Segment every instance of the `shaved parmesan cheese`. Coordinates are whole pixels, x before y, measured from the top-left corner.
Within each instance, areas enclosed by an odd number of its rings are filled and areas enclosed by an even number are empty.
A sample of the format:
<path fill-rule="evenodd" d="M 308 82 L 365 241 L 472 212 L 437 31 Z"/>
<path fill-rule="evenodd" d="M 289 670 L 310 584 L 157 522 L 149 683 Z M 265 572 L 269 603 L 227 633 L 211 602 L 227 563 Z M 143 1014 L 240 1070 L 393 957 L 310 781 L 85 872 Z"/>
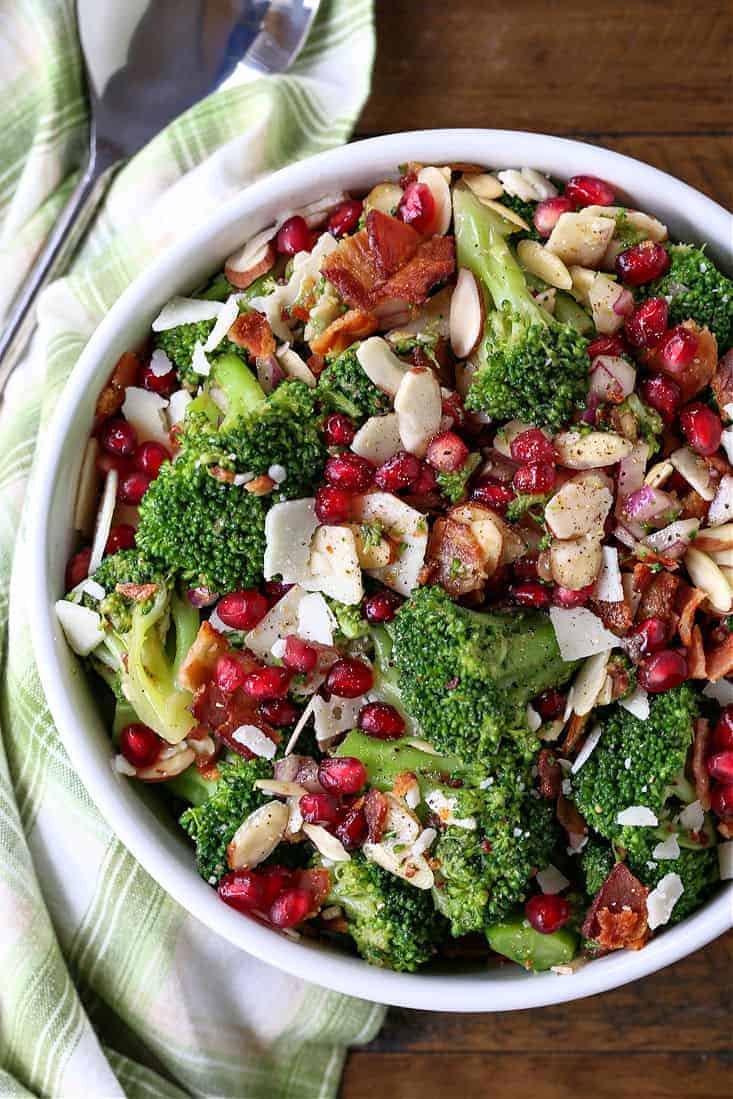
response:
<path fill-rule="evenodd" d="M 217 318 L 222 308 L 222 302 L 188 298 L 176 296 L 163 308 L 158 316 L 152 323 L 152 331 L 157 332 L 164 331 L 185 324 L 196 323 Z"/>
<path fill-rule="evenodd" d="M 552 864 L 547 864 L 549 865 L 536 874 L 536 879 L 541 889 L 543 894 L 557 894 L 561 892 L 570 885 L 570 881 L 557 867 Z"/>
<path fill-rule="evenodd" d="M 206 355 L 205 350 L 200 341 L 197 341 L 194 346 L 191 363 L 193 370 L 198 374 L 205 377 L 210 375 L 211 365 Z"/>
<path fill-rule="evenodd" d="M 682 828 L 692 832 L 699 832 L 703 829 L 705 820 L 705 810 L 700 800 L 695 800 L 685 807 L 680 813 L 677 818 L 677 822 Z"/>
<path fill-rule="evenodd" d="M 244 724 L 236 729 L 231 735 L 232 739 L 246 747 L 256 756 L 268 759 L 274 758 L 277 748 L 276 744 L 256 726 L 251 724 Z"/>
<path fill-rule="evenodd" d="M 598 600 L 612 603 L 623 602 L 624 594 L 618 560 L 618 550 L 608 546 L 602 546 L 602 553 L 603 562 L 594 590 L 594 597 Z"/>
<path fill-rule="evenodd" d="M 333 862 L 339 862 L 350 861 L 351 857 L 338 838 L 319 825 L 305 823 L 302 829 L 320 853 L 327 859 Z"/>
<path fill-rule="evenodd" d="M 298 299 L 305 297 L 305 292 L 315 287 L 320 277 L 320 267 L 323 259 L 337 247 L 337 240 L 328 233 L 323 233 L 311 251 L 296 253 L 291 262 L 291 274 L 287 283 L 276 287 L 274 292 L 250 299 L 249 306 L 265 315 L 275 336 L 284 342 L 288 342 L 291 337 L 289 325 L 283 318 L 283 310 L 289 311 Z"/>
<path fill-rule="evenodd" d="M 267 513 L 265 521 L 266 548 L 264 558 L 264 577 L 269 579 L 280 574 L 284 583 L 301 583 L 309 574 L 310 543 L 318 524 L 315 513 L 313 497 L 275 503 Z"/>
<path fill-rule="evenodd" d="M 624 826 L 639 827 L 656 826 L 658 822 L 656 815 L 648 807 L 642 806 L 631 806 L 617 814 L 616 820 L 619 825 Z"/>
<path fill-rule="evenodd" d="M 307 573 L 300 582 L 307 591 L 319 591 L 347 605 L 354 605 L 360 602 L 363 595 L 362 577 L 354 534 L 351 528 L 325 525 L 317 528 L 312 538 Z"/>
<path fill-rule="evenodd" d="M 652 852 L 653 859 L 660 860 L 673 860 L 678 858 L 680 854 L 680 848 L 678 838 L 676 834 L 672 833 L 664 840 L 656 845 Z"/>
<path fill-rule="evenodd" d="M 169 402 L 157 394 L 142 388 L 129 386 L 125 391 L 125 398 L 122 408 L 122 414 L 135 430 L 138 442 L 155 441 L 166 447 L 170 447 L 169 429 L 165 411 Z"/>
<path fill-rule="evenodd" d="M 351 447 L 355 453 L 377 465 L 381 465 L 401 449 L 402 445 L 399 428 L 399 419 L 396 413 L 390 413 L 383 416 L 370 417 L 355 434 Z"/>
<path fill-rule="evenodd" d="M 328 740 L 341 733 L 355 728 L 358 713 L 364 703 L 364 699 L 345 699 L 334 696 L 328 701 L 317 695 L 312 698 L 312 711 L 317 741 L 321 743 Z"/>
<path fill-rule="evenodd" d="M 584 744 L 573 764 L 571 770 L 573 774 L 577 773 L 587 761 L 597 745 L 602 734 L 602 726 L 596 725 L 591 731 L 586 739 Z"/>
<path fill-rule="evenodd" d="M 733 462 L 733 429 L 727 428 L 722 432 L 721 439 L 721 443 L 725 450 L 729 462 Z"/>
<path fill-rule="evenodd" d="M 535 732 L 542 726 L 542 719 L 540 715 L 531 704 L 528 704 L 526 710 L 527 725 L 530 731 Z"/>
<path fill-rule="evenodd" d="M 390 493 L 374 492 L 358 499 L 355 503 L 355 508 L 361 521 L 371 525 L 380 524 L 385 533 L 399 544 L 397 560 L 390 564 L 379 568 L 367 570 L 369 574 L 400 594 L 407 596 L 417 586 L 418 578 L 423 565 L 428 541 L 428 526 L 424 515 Z"/>
<path fill-rule="evenodd" d="M 99 645 L 104 638 L 100 614 L 81 605 L 65 600 L 59 600 L 55 605 L 56 614 L 67 641 L 74 652 L 81 656 L 87 656 Z"/>
<path fill-rule="evenodd" d="M 136 769 L 125 757 L 120 754 L 116 754 L 113 760 L 113 768 L 117 773 L 132 777 L 136 775 Z"/>
<path fill-rule="evenodd" d="M 316 387 L 317 379 L 306 363 L 297 352 L 290 347 L 289 343 L 285 343 L 276 350 L 276 357 L 289 377 L 299 380 L 310 387 Z"/>
<path fill-rule="evenodd" d="M 76 603 L 80 602 L 82 595 L 87 594 L 98 602 L 105 597 L 105 590 L 101 585 L 90 578 L 86 578 L 73 588 L 68 594 L 67 598 L 71 597 L 72 602 Z"/>
<path fill-rule="evenodd" d="M 298 636 L 305 641 L 312 642 L 328 646 L 333 645 L 333 629 L 336 623 L 335 618 L 322 595 L 318 591 L 303 596 L 298 607 Z"/>
<path fill-rule="evenodd" d="M 733 683 L 727 679 L 722 679 L 714 683 L 710 682 L 704 687 L 702 692 L 705 696 L 713 699 L 723 706 L 733 704 Z"/>
<path fill-rule="evenodd" d="M 230 296 L 228 300 L 222 305 L 215 324 L 208 336 L 204 345 L 204 351 L 209 352 L 215 350 L 226 336 L 231 326 L 239 315 L 239 305 L 236 296 Z"/>
<path fill-rule="evenodd" d="M 303 590 L 295 585 L 273 606 L 253 630 L 246 634 L 245 641 L 248 648 L 262 659 L 267 658 L 271 652 L 273 644 L 280 638 L 284 638 L 297 632 L 298 624 L 298 611 L 300 603 L 304 596 Z"/>
<path fill-rule="evenodd" d="M 706 521 L 709 526 L 716 526 L 730 522 L 733 518 L 733 476 L 725 475 L 721 480 L 708 512 Z"/>
<path fill-rule="evenodd" d="M 670 873 L 663 877 L 655 889 L 650 892 L 646 900 L 649 929 L 653 930 L 667 923 L 677 902 L 684 892 L 683 884 L 678 874 Z"/>
<path fill-rule="evenodd" d="M 373 384 L 391 396 L 395 396 L 405 375 L 408 371 L 408 366 L 395 355 L 386 340 L 378 336 L 374 336 L 361 343 L 356 352 L 356 358 Z"/>
<path fill-rule="evenodd" d="M 422 830 L 412 847 L 412 853 L 413 857 L 418 857 L 426 852 L 430 848 L 437 837 L 437 831 L 433 828 L 429 827 Z"/>
<path fill-rule="evenodd" d="M 721 880 L 729 880 L 733 879 L 733 840 L 718 845 L 718 854 Z"/>
<path fill-rule="evenodd" d="M 89 575 L 93 574 L 101 564 L 112 523 L 116 500 L 119 476 L 116 470 L 112 469 L 108 472 L 105 482 L 104 490 L 98 512 L 93 543 L 89 563 Z"/>
<path fill-rule="evenodd" d="M 193 400 L 191 393 L 184 389 L 176 390 L 171 396 L 169 401 L 168 414 L 169 420 L 172 426 L 178 424 L 184 419 L 188 406 Z"/>
<path fill-rule="evenodd" d="M 166 352 L 159 348 L 153 351 L 149 365 L 151 373 L 156 377 L 164 377 L 173 370 L 173 364 Z"/>
<path fill-rule="evenodd" d="M 552 607 L 549 612 L 563 661 L 569 662 L 603 652 L 607 652 L 619 644 L 618 638 L 604 627 L 600 619 L 586 608 L 566 608 Z"/>
<path fill-rule="evenodd" d="M 628 697 L 619 699 L 619 705 L 641 721 L 645 720 L 649 717 L 650 709 L 648 694 L 645 689 L 641 687 L 637 687 Z"/>

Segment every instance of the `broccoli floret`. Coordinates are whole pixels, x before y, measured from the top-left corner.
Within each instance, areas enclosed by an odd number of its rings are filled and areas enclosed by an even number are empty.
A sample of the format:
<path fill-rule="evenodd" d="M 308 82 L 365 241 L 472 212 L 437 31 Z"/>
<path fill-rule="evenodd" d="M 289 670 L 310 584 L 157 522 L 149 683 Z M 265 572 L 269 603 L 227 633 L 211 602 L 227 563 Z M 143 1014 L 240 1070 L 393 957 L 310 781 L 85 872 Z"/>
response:
<path fill-rule="evenodd" d="M 526 705 L 536 694 L 567 681 L 576 665 L 563 662 L 549 617 L 541 613 L 488 614 L 472 611 L 453 603 L 440 587 L 419 589 L 400 609 L 391 628 L 394 640 L 393 660 L 403 701 L 429 740 L 441 751 L 456 752 L 472 759 L 494 752 L 502 736 L 515 739 L 521 754 L 531 758 L 536 746 L 536 738 L 527 730 Z"/>
<path fill-rule="evenodd" d="M 130 629 L 132 612 L 135 602 L 115 590 L 118 584 L 152 584 L 165 585 L 168 581 L 167 570 L 141 553 L 136 548 L 122 551 L 105 557 L 93 576 L 94 581 L 105 589 L 105 597 L 98 603 L 85 594 L 82 600 L 84 604 L 97 611 L 108 621 L 118 633 L 125 633 Z M 150 600 L 144 606 L 149 607 Z"/>
<path fill-rule="evenodd" d="M 194 389 L 204 379 L 194 370 L 192 362 L 194 349 L 197 343 L 204 344 L 215 323 L 214 319 L 179 325 L 155 334 L 155 347 L 165 352 L 175 367 L 181 382 Z M 232 353 L 244 359 L 245 351 L 226 338 L 217 347 L 217 354 Z"/>
<path fill-rule="evenodd" d="M 666 874 L 675 873 L 680 877 L 684 891 L 675 905 L 669 921 L 670 925 L 678 922 L 698 909 L 708 898 L 720 879 L 718 854 L 716 846 L 681 847 L 679 856 L 675 859 L 655 859 L 653 852 L 661 837 L 651 829 L 638 829 L 641 840 L 628 855 L 629 867 L 638 879 L 652 891 Z"/>
<path fill-rule="evenodd" d="M 341 412 L 351 417 L 358 426 L 370 417 L 382 415 L 391 410 L 391 400 L 384 392 L 376 387 L 367 376 L 357 358 L 355 345 L 344 352 L 330 365 L 323 370 L 319 378 L 316 393 L 324 410 Z"/>
<path fill-rule="evenodd" d="M 436 475 L 437 482 L 442 492 L 451 503 L 456 503 L 462 499 L 465 494 L 467 482 L 481 462 L 481 454 L 473 453 L 468 456 L 462 467 L 452 472 L 439 471 Z"/>
<path fill-rule="evenodd" d="M 538 241 L 542 239 L 534 226 L 534 215 L 537 203 L 532 201 L 526 201 L 515 195 L 510 195 L 505 192 L 498 201 L 503 205 L 510 209 L 521 217 L 529 227 L 528 231 L 520 229 L 516 235 L 516 240 L 530 239 Z"/>
<path fill-rule="evenodd" d="M 455 230 L 458 265 L 472 269 L 488 295 L 485 337 L 479 350 L 479 369 L 474 378 L 466 400 L 467 409 L 486 412 L 495 419 L 517 419 L 558 429 L 569 421 L 575 409 L 583 407 L 588 386 L 587 342 L 573 325 L 560 323 L 534 302 L 522 271 L 506 239 L 513 227 L 467 191 L 458 187 L 454 191 Z"/>
<path fill-rule="evenodd" d="M 585 879 L 585 888 L 589 899 L 595 897 L 617 860 L 617 856 L 611 844 L 607 841 L 597 836 L 592 836 L 582 851 L 580 861 L 581 869 Z"/>
<path fill-rule="evenodd" d="M 327 904 L 339 904 L 343 910 L 350 934 L 360 955 L 372 965 L 410 972 L 414 971 L 430 959 L 445 933 L 445 923 L 433 906 L 430 892 L 413 886 L 366 859 L 361 853 L 353 852 L 350 861 L 337 863 L 330 868 L 332 885 Z"/>
<path fill-rule="evenodd" d="M 350 641 L 366 637 L 369 633 L 369 625 L 362 615 L 361 605 L 346 605 L 331 597 L 325 597 L 329 608 L 336 619 L 337 630 L 334 642 L 337 648 L 342 648 Z"/>
<path fill-rule="evenodd" d="M 701 326 L 706 326 L 715 334 L 721 356 L 733 345 L 733 281 L 720 272 L 702 248 L 687 244 L 666 244 L 671 263 L 668 271 L 658 279 L 633 289 L 637 300 L 642 301 L 652 297 L 664 297 L 669 305 L 669 322 L 671 326 L 691 319 Z"/>
<path fill-rule="evenodd" d="M 551 495 L 547 494 L 520 494 L 510 501 L 506 509 L 506 517 L 509 522 L 516 522 L 529 512 L 539 523 L 544 521 L 544 508 Z"/>

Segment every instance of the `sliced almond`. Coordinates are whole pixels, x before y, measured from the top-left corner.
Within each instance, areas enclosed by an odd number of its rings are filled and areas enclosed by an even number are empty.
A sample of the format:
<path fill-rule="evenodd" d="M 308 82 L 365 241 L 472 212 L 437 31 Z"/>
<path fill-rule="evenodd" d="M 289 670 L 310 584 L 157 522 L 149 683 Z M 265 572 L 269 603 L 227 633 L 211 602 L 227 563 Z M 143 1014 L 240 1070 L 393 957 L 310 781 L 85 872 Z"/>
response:
<path fill-rule="evenodd" d="M 302 358 L 294 349 L 285 343 L 276 350 L 276 357 L 289 377 L 302 381 L 311 388 L 316 386 L 317 382 L 316 377 Z"/>
<path fill-rule="evenodd" d="M 687 447 L 682 447 L 671 454 L 669 459 L 673 466 L 680 474 L 703 499 L 709 502 L 713 500 L 715 496 L 716 488 L 707 465 L 702 457 L 696 454 Z"/>
<path fill-rule="evenodd" d="M 450 304 L 450 340 L 453 351 L 458 359 L 467 359 L 479 345 L 484 329 L 484 302 L 483 295 L 473 272 L 466 268 L 461 268 L 458 273 L 456 285 Z"/>
<path fill-rule="evenodd" d="M 259 779 L 254 782 L 254 787 L 272 795 L 287 797 L 298 797 L 307 793 L 306 788 L 295 782 L 275 779 Z"/>
<path fill-rule="evenodd" d="M 587 659 L 578 673 L 572 685 L 572 706 L 575 713 L 582 716 L 591 712 L 606 682 L 606 671 L 609 653 L 597 653 Z"/>
<path fill-rule="evenodd" d="M 584 434 L 572 431 L 555 435 L 554 442 L 558 456 L 559 464 L 567 468 L 581 470 L 607 467 L 615 464 L 632 452 L 633 445 L 630 441 L 615 433 L 594 431 Z"/>
<path fill-rule="evenodd" d="M 516 169 L 507 169 L 497 173 L 497 178 L 501 183 L 505 193 L 518 198 L 526 202 L 537 201 L 537 192 L 535 187 L 531 181 L 525 178 L 520 170 Z"/>
<path fill-rule="evenodd" d="M 448 170 L 448 181 L 443 169 L 432 166 L 425 166 L 417 173 L 417 182 L 425 184 L 429 187 L 435 203 L 435 214 L 429 230 L 432 234 L 444 235 L 448 230 L 452 215 L 452 202 L 449 184 L 450 180 L 450 170 Z"/>
<path fill-rule="evenodd" d="M 548 177 L 532 168 L 523 167 L 520 171 L 521 177 L 532 186 L 534 193 L 534 199 L 540 201 L 557 196 L 558 190 Z"/>
<path fill-rule="evenodd" d="M 573 285 L 573 280 L 564 262 L 557 256 L 536 241 L 530 239 L 526 239 L 519 242 L 517 249 L 517 254 L 520 262 L 525 269 L 553 287 L 563 290 L 570 290 Z"/>
<path fill-rule="evenodd" d="M 497 177 L 490 173 L 480 173 L 464 174 L 463 181 L 479 200 L 483 202 L 495 200 L 501 197 L 504 193 L 504 189 Z"/>
<path fill-rule="evenodd" d="M 707 528 L 700 531 L 695 540 L 695 548 L 707 553 L 716 553 L 733 548 L 733 523 L 728 523 L 712 528 Z"/>
<path fill-rule="evenodd" d="M 594 323 L 598 332 L 604 335 L 613 335 L 624 325 L 625 316 L 615 312 L 613 307 L 622 291 L 618 283 L 605 274 L 598 272 L 590 287 L 588 293 L 588 303 L 591 308 Z"/>
<path fill-rule="evenodd" d="M 687 570 L 695 586 L 706 592 L 714 613 L 724 614 L 729 612 L 733 603 L 733 593 L 729 584 L 720 568 L 709 555 L 694 547 L 690 547 L 687 551 L 684 559 Z"/>
<path fill-rule="evenodd" d="M 424 457 L 430 439 L 439 432 L 442 415 L 442 399 L 439 382 L 432 370 L 411 370 L 404 374 L 394 400 L 394 407 L 399 419 L 400 436 L 405 449 L 419 457 Z"/>
<path fill-rule="evenodd" d="M 227 862 L 230 869 L 235 870 L 255 867 L 267 858 L 284 837 L 288 824 L 290 813 L 287 805 L 279 801 L 272 801 L 258 808 L 248 815 L 237 830 L 227 848 Z"/>
<path fill-rule="evenodd" d="M 305 823 L 301 829 L 309 838 L 321 855 L 333 862 L 341 862 L 350 861 L 351 857 L 339 839 L 319 825 Z"/>
<path fill-rule="evenodd" d="M 570 265 L 569 270 L 573 285 L 572 287 L 573 295 L 582 303 L 589 306 L 589 292 L 598 274 L 597 271 L 578 265 Z"/>
<path fill-rule="evenodd" d="M 548 527 L 555 538 L 563 540 L 575 538 L 593 532 L 602 534 L 605 521 L 613 503 L 613 495 L 608 485 L 607 479 L 601 475 L 591 473 L 570 479 L 550 498 L 545 509 L 545 517 Z"/>
<path fill-rule="evenodd" d="M 481 199 L 482 203 L 501 217 L 506 221 L 516 226 L 516 229 L 520 229 L 527 232 L 531 232 L 531 228 L 523 218 L 511 208 L 493 200 Z"/>
<path fill-rule="evenodd" d="M 271 270 L 275 263 L 277 253 L 274 244 L 270 238 L 275 229 L 271 228 L 260 234 L 240 250 L 232 255 L 225 261 L 224 274 L 231 284 L 241 290 L 248 288 L 257 278 Z"/>
<path fill-rule="evenodd" d="M 598 576 L 602 563 L 602 550 L 600 538 L 586 535 L 578 539 L 565 541 L 553 540 L 550 549 L 550 559 L 553 578 L 557 584 L 572 590 L 578 590 L 592 584 Z"/>
<path fill-rule="evenodd" d="M 613 217 L 623 214 L 629 225 L 647 234 L 648 239 L 658 242 L 668 239 L 668 228 L 659 220 L 643 212 L 616 206 L 610 207 L 590 206 L 584 208 L 584 212 L 594 216 Z"/>
<path fill-rule="evenodd" d="M 400 450 L 402 446 L 399 429 L 399 419 L 396 413 L 390 413 L 386 415 L 369 418 L 357 432 L 351 445 L 353 452 L 379 466 Z"/>
<path fill-rule="evenodd" d="M 645 476 L 644 483 L 649 486 L 655 488 L 662 488 L 674 471 L 674 467 L 670 461 L 666 459 L 657 463 L 649 469 Z"/>
<path fill-rule="evenodd" d="M 579 213 L 565 213 L 560 216 L 547 242 L 546 247 L 561 258 L 567 265 L 578 264 L 587 267 L 598 267 L 616 228 L 615 220 L 604 216 L 588 215 L 584 210 Z"/>
<path fill-rule="evenodd" d="M 395 396 L 403 379 L 409 368 L 396 356 L 387 342 L 382 337 L 374 336 L 361 343 L 356 352 L 356 356 L 362 368 L 372 382 L 390 396 Z"/>
<path fill-rule="evenodd" d="M 391 216 L 398 206 L 403 194 L 402 190 L 397 183 L 385 181 L 376 185 L 369 193 L 364 201 L 364 208 L 367 213 L 371 208 Z"/>
<path fill-rule="evenodd" d="M 308 577 L 301 580 L 302 587 L 308 591 L 319 591 L 348 605 L 354 605 L 360 602 L 363 594 L 362 576 L 353 531 L 348 527 L 324 525 L 317 528 L 311 540 Z"/>
<path fill-rule="evenodd" d="M 147 782 L 162 782 L 181 774 L 193 763 L 196 757 L 195 751 L 186 744 L 182 749 L 174 751 L 169 754 L 164 750 L 156 762 L 147 767 L 136 770 L 136 775 L 139 780 Z M 180 749 L 180 745 L 175 745 L 176 749 Z"/>

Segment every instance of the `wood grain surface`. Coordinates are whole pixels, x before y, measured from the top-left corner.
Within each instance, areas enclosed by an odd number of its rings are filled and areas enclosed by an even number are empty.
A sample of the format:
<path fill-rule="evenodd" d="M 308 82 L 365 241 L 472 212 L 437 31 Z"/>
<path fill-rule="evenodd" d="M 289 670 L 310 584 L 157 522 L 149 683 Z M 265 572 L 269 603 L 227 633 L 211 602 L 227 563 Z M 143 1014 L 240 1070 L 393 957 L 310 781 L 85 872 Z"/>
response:
<path fill-rule="evenodd" d="M 480 126 L 543 131 L 587 140 L 647 161 L 690 183 L 730 209 L 733 205 L 733 4 L 716 0 L 615 0 L 601 4 L 586 0 L 376 0 L 378 47 L 372 94 L 358 123 L 357 138 L 401 130 L 455 126 Z M 597 997 L 555 1007 L 497 1015 L 459 1015 L 392 1009 L 382 1032 L 370 1046 L 349 1054 L 340 1099 L 480 1099 L 725 1099 L 733 1094 L 733 937 L 732 933 L 675 965 L 640 982 Z"/>

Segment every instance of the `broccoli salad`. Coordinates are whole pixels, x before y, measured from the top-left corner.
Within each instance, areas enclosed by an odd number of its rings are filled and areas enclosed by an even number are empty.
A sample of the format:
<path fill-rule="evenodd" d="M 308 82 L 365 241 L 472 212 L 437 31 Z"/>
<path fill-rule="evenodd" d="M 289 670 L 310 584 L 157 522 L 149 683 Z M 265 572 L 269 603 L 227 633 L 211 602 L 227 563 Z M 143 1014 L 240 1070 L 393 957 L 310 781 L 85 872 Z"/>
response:
<path fill-rule="evenodd" d="M 97 402 L 94 429 L 83 456 L 74 524 L 80 538 L 56 612 L 71 647 L 85 660 L 108 721 L 119 780 L 157 784 L 194 848 L 199 872 L 228 906 L 283 933 L 338 943 L 375 965 L 409 972 L 444 958 L 511 962 L 564 975 L 615 949 L 636 949 L 704 904 L 733 870 L 733 286 L 698 244 L 670 241 L 665 224 L 624 202 L 607 181 L 579 174 L 560 187 L 536 170 L 406 164 L 398 181 L 379 182 L 367 195 L 329 194 L 248 240 L 204 286 L 162 307 L 146 342 L 122 355 Z"/>

